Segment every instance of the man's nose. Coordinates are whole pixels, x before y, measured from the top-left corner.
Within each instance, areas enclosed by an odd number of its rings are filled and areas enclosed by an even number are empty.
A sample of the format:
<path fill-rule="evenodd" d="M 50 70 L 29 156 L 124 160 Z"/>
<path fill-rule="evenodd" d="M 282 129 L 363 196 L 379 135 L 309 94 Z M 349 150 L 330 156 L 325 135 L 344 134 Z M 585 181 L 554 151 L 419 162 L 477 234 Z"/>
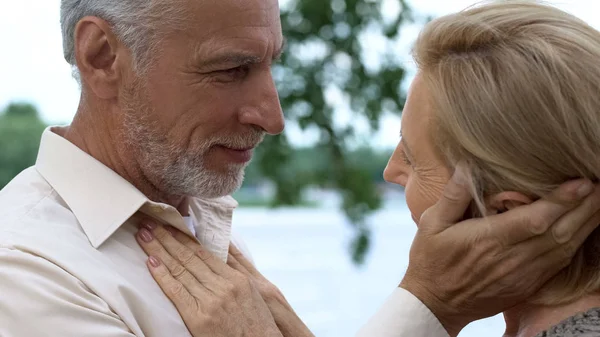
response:
<path fill-rule="evenodd" d="M 240 122 L 243 124 L 250 124 L 262 129 L 267 133 L 273 135 L 281 133 L 284 129 L 285 125 L 284 118 L 277 90 L 270 71 L 266 71 L 261 77 L 249 84 L 249 103 L 243 107 L 240 113 Z"/>

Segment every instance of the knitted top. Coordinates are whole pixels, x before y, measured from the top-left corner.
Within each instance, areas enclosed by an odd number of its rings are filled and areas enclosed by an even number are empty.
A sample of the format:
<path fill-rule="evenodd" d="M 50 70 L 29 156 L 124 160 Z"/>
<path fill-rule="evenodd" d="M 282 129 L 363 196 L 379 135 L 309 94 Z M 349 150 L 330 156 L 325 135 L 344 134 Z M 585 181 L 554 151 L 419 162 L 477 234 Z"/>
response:
<path fill-rule="evenodd" d="M 600 308 L 594 308 L 587 311 L 588 312 L 579 313 L 567 319 L 547 330 L 535 336 L 538 337 L 600 337 Z"/>

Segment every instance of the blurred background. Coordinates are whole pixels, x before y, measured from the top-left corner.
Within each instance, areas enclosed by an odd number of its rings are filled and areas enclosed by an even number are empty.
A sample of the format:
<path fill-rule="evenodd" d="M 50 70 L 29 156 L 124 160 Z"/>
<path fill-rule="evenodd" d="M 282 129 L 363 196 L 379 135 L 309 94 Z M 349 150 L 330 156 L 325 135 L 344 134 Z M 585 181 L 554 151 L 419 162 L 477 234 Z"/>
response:
<path fill-rule="evenodd" d="M 410 245 L 416 229 L 405 206 L 402 189 L 385 183 L 381 174 L 399 137 L 400 118 L 407 88 L 416 71 L 410 55 L 410 47 L 424 23 L 431 18 L 461 10 L 475 2 L 466 0 L 280 0 L 283 28 L 288 44 L 282 59 L 273 69 L 288 124 L 284 135 L 267 138 L 249 168 L 243 188 L 235 195 L 241 206 L 235 215 L 234 226 L 245 238 L 261 271 L 282 290 L 302 318 L 318 337 L 345 337 L 353 335 L 399 283 L 407 266 Z M 79 88 L 62 56 L 62 44 L 59 20 L 60 0 L 21 0 L 0 2 L 0 42 L 3 48 L 0 58 L 0 189 L 22 170 L 35 162 L 41 133 L 47 125 L 68 124 L 76 111 L 79 99 Z M 549 1 L 600 29 L 600 2 L 589 0 Z M 504 330 L 503 319 L 499 316 L 471 324 L 459 336 L 501 335 Z"/>

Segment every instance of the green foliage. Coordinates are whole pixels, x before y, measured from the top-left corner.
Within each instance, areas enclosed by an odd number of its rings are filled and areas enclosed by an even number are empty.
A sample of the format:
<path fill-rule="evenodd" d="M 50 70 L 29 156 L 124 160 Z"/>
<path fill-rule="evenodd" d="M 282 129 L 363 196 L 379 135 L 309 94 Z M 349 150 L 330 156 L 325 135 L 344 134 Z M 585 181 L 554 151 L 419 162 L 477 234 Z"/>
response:
<path fill-rule="evenodd" d="M 373 164 L 366 158 L 355 160 L 349 155 L 352 151 L 351 144 L 356 141 L 356 125 L 341 126 L 334 124 L 335 105 L 327 97 L 328 90 L 336 89 L 340 91 L 350 109 L 355 115 L 366 117 L 372 130 L 376 130 L 383 112 L 400 113 L 403 106 L 404 96 L 400 88 L 406 72 L 389 43 L 377 67 L 369 67 L 364 58 L 364 53 L 372 43 L 365 38 L 365 32 L 378 32 L 390 42 L 399 37 L 399 27 L 411 19 L 407 4 L 402 0 L 397 0 L 403 9 L 398 17 L 386 21 L 382 13 L 382 0 L 290 0 L 282 9 L 282 25 L 287 47 L 280 64 L 274 67 L 273 72 L 278 85 L 282 107 L 288 122 L 298 123 L 302 129 L 317 129 L 320 135 L 310 169 L 299 163 L 285 135 L 267 138 L 258 155 L 257 160 L 260 173 L 276 184 L 276 200 L 274 206 L 300 203 L 303 189 L 312 185 L 332 188 L 340 192 L 343 197 L 343 210 L 356 229 L 356 238 L 351 247 L 354 262 L 362 263 L 369 248 L 370 231 L 365 222 L 366 216 L 381 206 L 382 200 L 369 169 Z"/>
<path fill-rule="evenodd" d="M 46 126 L 40 119 L 36 108 L 32 104 L 18 103 L 14 103 L 7 106 L 4 111 L 0 114 L 0 190 L 20 172 L 26 168 L 32 166 L 35 162 L 37 155 L 41 135 Z"/>

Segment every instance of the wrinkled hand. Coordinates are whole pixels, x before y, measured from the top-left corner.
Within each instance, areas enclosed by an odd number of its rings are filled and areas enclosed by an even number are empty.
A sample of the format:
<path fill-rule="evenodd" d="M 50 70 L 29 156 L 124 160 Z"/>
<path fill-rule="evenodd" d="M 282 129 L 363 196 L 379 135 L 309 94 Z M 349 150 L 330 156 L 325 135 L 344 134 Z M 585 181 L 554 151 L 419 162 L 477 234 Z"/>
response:
<path fill-rule="evenodd" d="M 600 189 L 588 181 L 582 180 L 573 181 L 563 184 L 548 197 L 504 213 L 483 218 L 461 221 L 472 198 L 464 185 L 464 172 L 458 168 L 453 178 L 448 184 L 440 201 L 424 213 L 419 222 L 419 228 L 411 249 L 409 267 L 400 286 L 415 295 L 434 313 L 451 336 L 455 336 L 470 322 L 495 315 L 527 299 L 543 286 L 549 279 L 569 264 L 573 256 L 588 236 L 600 224 Z"/>
<path fill-rule="evenodd" d="M 220 261 L 183 233 L 177 233 L 172 229 L 173 233 L 147 220 L 137 235 L 137 240 L 149 257 L 147 265 L 154 279 L 176 307 L 192 336 L 197 337 L 278 337 L 282 336 L 267 305 L 249 277 Z"/>
<path fill-rule="evenodd" d="M 278 288 L 265 278 L 243 255 L 234 245 L 230 245 L 228 261 L 227 264 L 236 270 L 241 272 L 252 280 L 253 284 L 255 285 L 266 302 L 273 316 L 276 323 L 284 337 L 315 337 L 305 324 L 301 321 Z"/>

